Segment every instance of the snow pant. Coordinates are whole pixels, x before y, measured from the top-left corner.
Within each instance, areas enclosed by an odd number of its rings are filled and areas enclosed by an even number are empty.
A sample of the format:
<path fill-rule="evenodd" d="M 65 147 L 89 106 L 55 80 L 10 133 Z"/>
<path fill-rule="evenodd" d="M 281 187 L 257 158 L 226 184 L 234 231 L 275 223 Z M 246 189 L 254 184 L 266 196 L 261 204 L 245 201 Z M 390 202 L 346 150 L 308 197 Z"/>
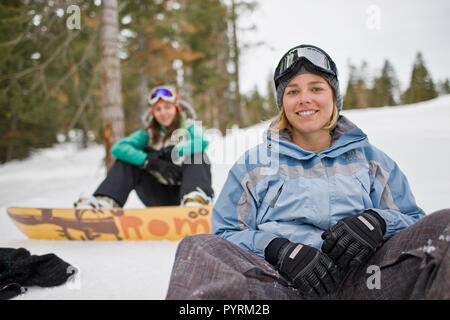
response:
<path fill-rule="evenodd" d="M 166 185 L 161 183 L 151 174 L 145 170 L 140 169 L 139 167 L 117 159 L 110 169 L 105 179 L 94 193 L 94 196 L 106 196 L 113 199 L 123 208 L 131 191 L 135 190 L 141 201 L 147 206 L 156 206 L 179 205 L 183 196 L 199 188 L 203 190 L 208 196 L 212 197 L 214 193 L 211 184 L 211 174 L 210 165 L 206 155 L 202 153 L 197 153 L 186 160 L 182 167 L 182 176 L 181 185 Z"/>
<path fill-rule="evenodd" d="M 450 256 L 449 252 L 450 230 L 450 209 L 445 209 L 426 216 L 406 229 L 399 232 L 383 244 L 365 265 L 352 272 L 348 271 L 342 279 L 336 292 L 318 299 L 450 299 Z M 177 250 L 166 299 L 226 299 L 230 300 L 245 299 L 258 299 L 273 300 L 290 299 L 305 300 L 310 298 L 304 297 L 300 292 L 289 285 L 287 280 L 282 277 L 274 267 L 262 258 L 216 235 L 206 234 L 187 237 L 180 242 Z"/>

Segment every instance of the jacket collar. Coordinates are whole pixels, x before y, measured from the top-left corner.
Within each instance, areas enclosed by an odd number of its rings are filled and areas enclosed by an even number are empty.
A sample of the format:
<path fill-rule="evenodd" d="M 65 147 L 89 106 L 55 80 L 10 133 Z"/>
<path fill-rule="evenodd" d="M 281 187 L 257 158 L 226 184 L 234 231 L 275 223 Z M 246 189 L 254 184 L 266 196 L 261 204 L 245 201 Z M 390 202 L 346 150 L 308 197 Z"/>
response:
<path fill-rule="evenodd" d="M 336 157 L 352 149 L 368 144 L 368 140 L 366 134 L 345 116 L 340 115 L 335 129 L 333 133 L 332 142 L 330 147 L 317 153 L 318 156 L 323 157 Z M 287 130 L 275 130 L 269 129 L 273 126 L 273 122 L 265 133 L 265 145 L 273 151 L 271 152 L 278 152 L 281 154 L 301 160 L 305 160 L 313 158 L 317 154 L 313 152 L 305 150 L 293 143 L 293 142 Z"/>

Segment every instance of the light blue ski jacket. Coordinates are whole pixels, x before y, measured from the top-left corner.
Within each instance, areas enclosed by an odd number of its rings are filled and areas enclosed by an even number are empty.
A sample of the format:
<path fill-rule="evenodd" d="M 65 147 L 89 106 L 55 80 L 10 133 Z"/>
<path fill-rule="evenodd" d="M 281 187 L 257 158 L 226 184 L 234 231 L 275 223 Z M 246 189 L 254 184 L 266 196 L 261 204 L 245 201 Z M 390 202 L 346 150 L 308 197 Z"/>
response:
<path fill-rule="evenodd" d="M 264 258 L 264 248 L 276 237 L 286 238 L 293 242 L 305 244 L 320 249 L 322 243 L 321 234 L 341 219 L 371 209 L 380 214 L 386 222 L 387 228 L 384 238 L 385 240 L 416 222 L 426 214 L 418 207 L 409 186 L 407 179 L 395 162 L 384 153 L 369 143 L 367 136 L 355 125 L 345 117 L 341 115 L 333 135 L 331 147 L 316 154 L 302 149 L 292 142 L 287 131 L 267 130 L 263 143 L 247 151 L 231 168 L 224 186 L 215 203 L 212 216 L 212 232 Z"/>

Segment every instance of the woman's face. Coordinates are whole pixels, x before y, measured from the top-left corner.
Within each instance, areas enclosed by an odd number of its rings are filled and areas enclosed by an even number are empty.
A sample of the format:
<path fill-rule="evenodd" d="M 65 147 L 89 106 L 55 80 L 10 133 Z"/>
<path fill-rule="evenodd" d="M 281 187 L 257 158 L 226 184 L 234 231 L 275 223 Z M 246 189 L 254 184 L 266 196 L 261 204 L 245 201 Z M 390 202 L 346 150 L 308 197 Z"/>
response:
<path fill-rule="evenodd" d="M 166 127 L 170 126 L 175 118 L 177 111 L 177 110 L 176 106 L 172 103 L 160 99 L 155 106 L 152 107 L 152 111 L 153 115 L 158 123 L 163 126 Z"/>
<path fill-rule="evenodd" d="M 306 136 L 312 133 L 319 132 L 323 127 L 327 125 L 331 118 L 334 104 L 333 97 L 333 90 L 326 80 L 319 76 L 314 74 L 301 74 L 292 79 L 288 84 L 284 92 L 283 99 L 283 106 L 287 119 L 292 126 L 295 134 Z"/>

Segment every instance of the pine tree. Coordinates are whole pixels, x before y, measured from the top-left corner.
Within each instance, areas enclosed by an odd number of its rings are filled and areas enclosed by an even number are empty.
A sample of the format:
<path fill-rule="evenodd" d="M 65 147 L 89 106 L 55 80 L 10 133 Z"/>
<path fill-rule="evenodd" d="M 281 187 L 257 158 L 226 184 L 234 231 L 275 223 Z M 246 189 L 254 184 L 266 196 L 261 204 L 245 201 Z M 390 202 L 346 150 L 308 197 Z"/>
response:
<path fill-rule="evenodd" d="M 189 32 L 188 28 L 183 28 L 183 14 L 174 7 L 175 3 L 166 1 L 142 0 L 138 1 L 123 1 L 121 11 L 121 26 L 125 39 L 122 46 L 126 57 L 122 60 L 124 106 L 126 117 L 126 128 L 127 134 L 142 127 L 141 118 L 148 108 L 148 103 L 146 99 L 150 89 L 158 85 L 168 84 L 177 87 L 177 91 L 183 99 L 189 99 L 191 92 L 187 90 L 188 84 L 178 88 L 177 72 L 174 66 L 175 60 L 180 67 L 187 61 L 191 60 L 194 55 L 192 51 L 183 41 L 182 37 L 184 32 Z"/>
<path fill-rule="evenodd" d="M 357 105 L 357 97 L 355 88 L 357 79 L 356 76 L 356 67 L 350 62 L 349 61 L 349 66 L 350 72 L 345 95 L 343 101 L 343 109 L 351 109 L 356 107 Z"/>
<path fill-rule="evenodd" d="M 262 122 L 260 121 L 267 120 L 264 118 L 265 112 L 265 107 L 267 107 L 267 100 L 259 92 L 257 87 L 255 86 L 251 93 L 248 95 L 243 95 L 244 99 L 244 107 L 247 112 L 247 116 L 251 124 Z"/>
<path fill-rule="evenodd" d="M 363 61 L 360 68 L 358 72 L 357 78 L 355 86 L 355 91 L 357 102 L 355 106 L 353 107 L 358 108 L 365 108 L 369 107 L 370 91 L 368 83 L 367 85 L 368 73 L 368 63 L 364 61 Z"/>
<path fill-rule="evenodd" d="M 450 80 L 448 78 L 443 81 L 442 81 L 438 84 L 439 94 L 442 95 L 450 94 Z"/>
<path fill-rule="evenodd" d="M 434 83 L 429 72 L 426 67 L 422 54 L 418 52 L 415 60 L 408 89 L 402 94 L 401 99 L 403 104 L 415 103 L 416 102 L 424 101 L 435 98 L 437 94 Z"/>
<path fill-rule="evenodd" d="M 276 100 L 276 94 L 275 87 L 272 75 L 270 74 L 267 80 L 267 84 L 266 88 L 267 92 L 267 98 L 266 96 L 267 105 L 265 109 L 265 112 L 264 119 L 268 119 L 277 115 L 279 111 L 278 108 Z"/>
<path fill-rule="evenodd" d="M 390 62 L 386 59 L 382 68 L 380 76 L 375 78 L 373 83 L 373 87 L 371 90 L 371 95 L 369 103 L 371 107 L 392 106 L 396 104 L 395 97 L 395 92 L 398 88 L 398 81 L 395 75 L 395 72 Z"/>
<path fill-rule="evenodd" d="M 199 118 L 208 126 L 217 128 L 225 134 L 227 123 L 227 112 L 230 108 L 231 95 L 229 91 L 231 79 L 227 67 L 230 60 L 230 43 L 228 35 L 228 24 L 227 20 L 228 10 L 220 0 L 182 0 L 180 10 L 183 15 L 183 23 L 182 28 L 189 28 L 190 32 L 183 35 L 183 42 L 194 52 L 200 52 L 191 61 L 187 61 L 183 66 L 186 82 L 190 84 L 193 100 Z"/>
<path fill-rule="evenodd" d="M 92 76 L 95 71 L 95 59 L 98 50 L 93 50 L 96 33 L 91 30 L 90 24 L 95 18 L 97 8 L 87 1 L 78 2 L 82 8 L 82 30 L 69 30 L 66 24 L 66 10 L 69 2 L 23 1 L 3 1 L 0 5 L 0 44 L 2 51 L 0 59 L 0 162 L 27 156 L 33 149 L 52 146 L 58 133 L 66 133 L 69 127 L 76 127 L 76 120 L 85 117 L 88 108 L 80 108 L 79 104 L 84 105 L 96 104 L 91 97 L 94 91 Z M 84 127 L 90 126 L 84 121 Z M 96 118 L 95 112 L 92 118 Z"/>
<path fill-rule="evenodd" d="M 240 90 L 240 64 L 242 48 L 243 47 L 238 40 L 238 30 L 239 32 L 238 22 L 240 14 L 254 11 L 257 6 L 256 1 L 239 0 L 231 0 L 231 4 L 229 9 L 230 13 L 228 19 L 231 31 L 230 33 L 231 43 L 230 49 L 231 61 L 233 65 L 233 71 L 231 72 L 232 84 L 233 89 L 230 91 L 233 97 L 232 102 L 232 106 L 234 117 L 230 122 L 235 122 L 242 126 L 250 125 L 245 107 L 242 103 L 242 100 Z"/>

